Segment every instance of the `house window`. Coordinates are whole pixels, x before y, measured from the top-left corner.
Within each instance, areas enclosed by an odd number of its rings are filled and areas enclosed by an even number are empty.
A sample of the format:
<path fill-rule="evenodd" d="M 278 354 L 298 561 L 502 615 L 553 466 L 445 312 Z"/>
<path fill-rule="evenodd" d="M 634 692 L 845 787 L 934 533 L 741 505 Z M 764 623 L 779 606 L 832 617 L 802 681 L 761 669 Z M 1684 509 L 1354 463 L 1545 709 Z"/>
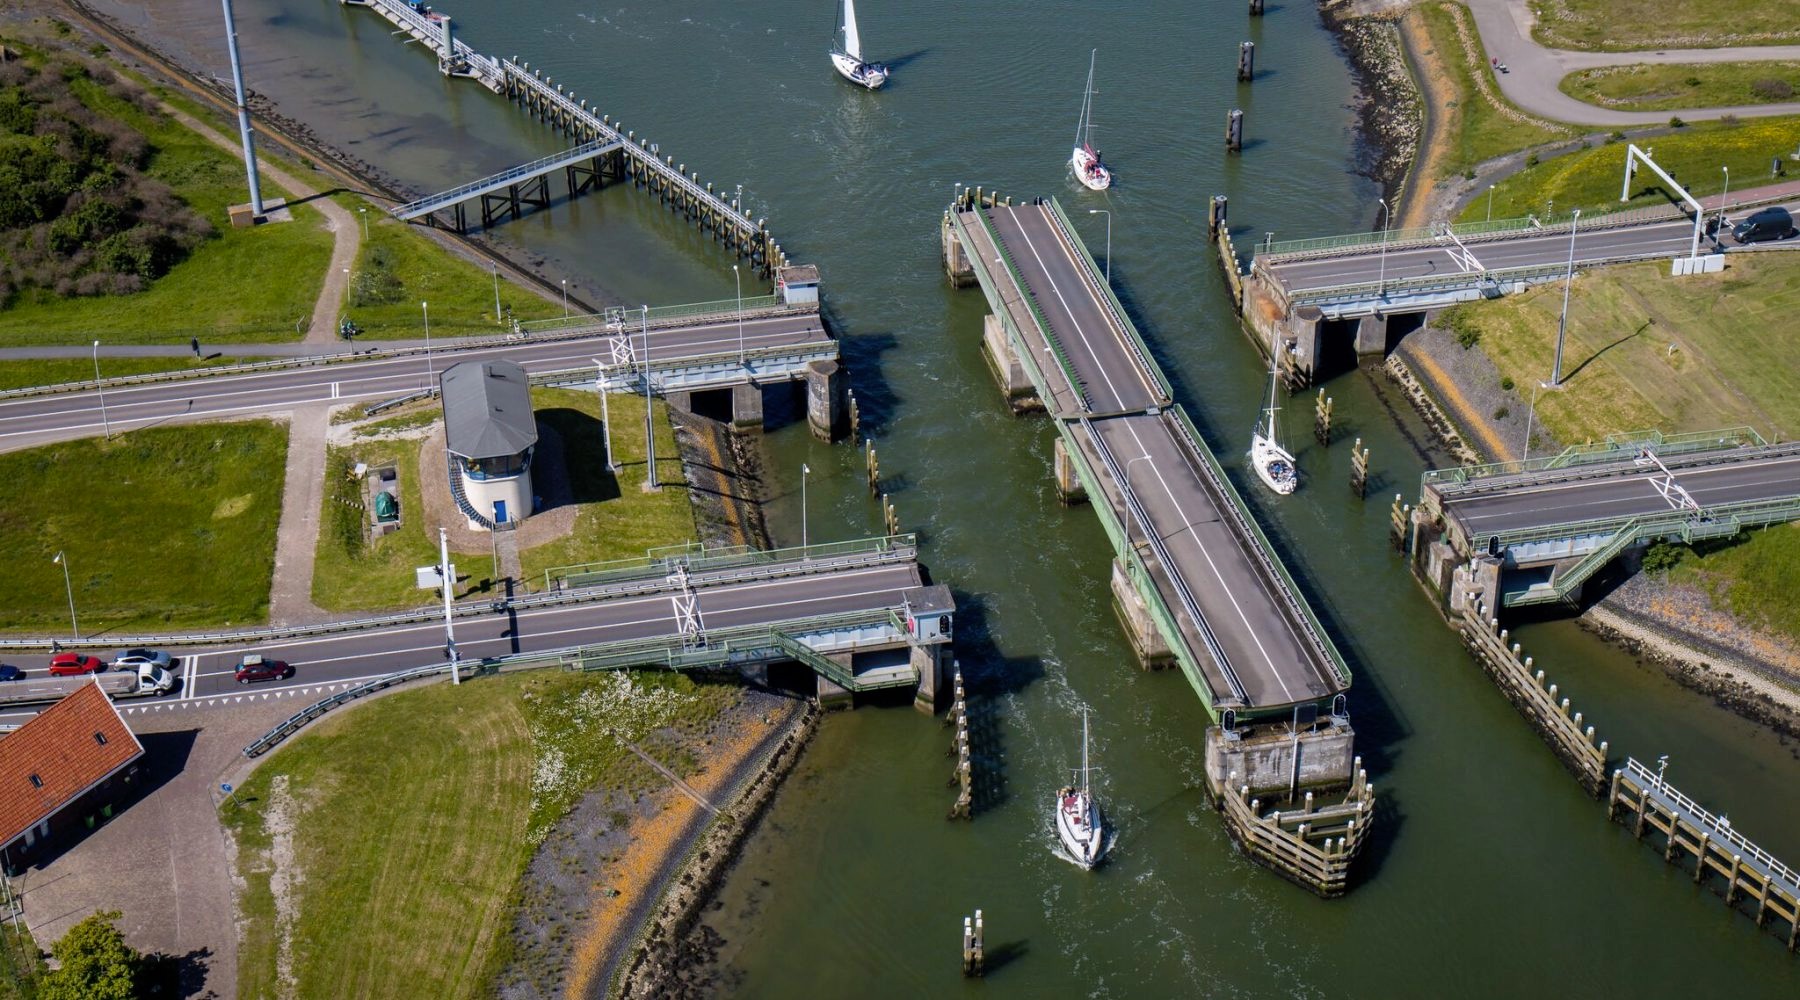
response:
<path fill-rule="evenodd" d="M 98 745 L 105 746 L 108 742 L 107 738 L 103 732 L 96 731 L 93 735 L 95 740 Z"/>
<path fill-rule="evenodd" d="M 36 773 L 30 774 L 30 781 L 34 788 L 41 789 L 43 786 L 43 782 L 40 775 Z"/>

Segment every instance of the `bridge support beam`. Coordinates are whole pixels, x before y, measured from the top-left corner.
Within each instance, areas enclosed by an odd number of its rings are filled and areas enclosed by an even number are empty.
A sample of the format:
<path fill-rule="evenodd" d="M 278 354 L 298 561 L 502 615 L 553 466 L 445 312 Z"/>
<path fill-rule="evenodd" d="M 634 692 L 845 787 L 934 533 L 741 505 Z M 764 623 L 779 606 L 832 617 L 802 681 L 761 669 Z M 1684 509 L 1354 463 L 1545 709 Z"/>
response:
<path fill-rule="evenodd" d="M 1360 318 L 1355 331 L 1354 349 L 1357 356 L 1386 354 L 1388 326 L 1388 317 L 1384 315 L 1371 315 Z"/>
<path fill-rule="evenodd" d="M 1088 498 L 1084 484 L 1080 480 L 1076 467 L 1069 454 L 1065 439 L 1059 435 L 1055 440 L 1053 468 L 1058 499 L 1065 505 L 1072 505 L 1085 502 Z"/>
<path fill-rule="evenodd" d="M 844 410 L 845 382 L 843 370 L 836 361 L 824 360 L 809 363 L 806 368 L 806 377 L 808 422 L 814 436 L 825 441 L 831 441 L 840 433 Z"/>
<path fill-rule="evenodd" d="M 763 389 L 761 385 L 752 382 L 732 386 L 732 430 L 742 432 L 760 432 L 764 426 L 764 400 Z"/>
<path fill-rule="evenodd" d="M 1302 725 L 1298 732 L 1287 722 L 1257 724 L 1228 732 L 1213 726 L 1206 731 L 1205 767 L 1208 784 L 1216 797 L 1223 789 L 1239 789 L 1248 784 L 1252 796 L 1297 798 L 1310 789 L 1342 788 L 1350 783 L 1354 772 L 1353 730 L 1347 723 L 1328 721 Z"/>
<path fill-rule="evenodd" d="M 817 683 L 816 692 L 816 701 L 821 710 L 854 707 L 854 696 L 852 692 L 838 685 L 824 676 L 815 673 Z M 827 658 L 843 666 L 846 671 L 853 671 L 853 654 L 848 652 L 827 654 Z"/>
<path fill-rule="evenodd" d="M 1112 563 L 1111 584 L 1115 607 L 1128 639 L 1143 669 L 1159 669 L 1172 665 L 1175 661 L 1174 653 L 1159 630 L 1147 605 L 1137 590 L 1123 561 L 1115 558 Z"/>
<path fill-rule="evenodd" d="M 975 284 L 977 281 L 972 264 L 956 234 L 948 212 L 946 212 L 941 223 L 942 252 L 946 274 L 953 287 L 960 288 Z"/>
<path fill-rule="evenodd" d="M 982 354 L 1009 406 L 1016 414 L 1043 409 L 1043 405 L 1007 337 L 1000 317 L 991 313 L 984 316 L 983 327 Z"/>
<path fill-rule="evenodd" d="M 914 707 L 925 714 L 935 715 L 939 705 L 940 692 L 945 688 L 945 664 L 949 657 L 949 647 L 945 645 L 913 644 L 909 652 L 911 665 L 916 672 L 919 679 L 915 694 Z"/>
<path fill-rule="evenodd" d="M 1472 595 L 1483 607 L 1495 609 L 1501 607 L 1501 586 L 1502 564 L 1499 558 L 1483 555 L 1455 568 L 1451 576 L 1449 599 L 1449 608 L 1452 613 L 1459 614 L 1469 613 Z"/>

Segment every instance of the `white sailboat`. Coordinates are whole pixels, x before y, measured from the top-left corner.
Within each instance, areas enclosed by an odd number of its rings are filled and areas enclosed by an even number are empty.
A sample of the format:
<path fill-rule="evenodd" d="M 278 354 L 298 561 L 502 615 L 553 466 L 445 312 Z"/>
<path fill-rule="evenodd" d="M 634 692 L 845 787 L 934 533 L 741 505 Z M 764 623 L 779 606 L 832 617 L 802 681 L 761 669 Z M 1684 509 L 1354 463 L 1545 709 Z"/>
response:
<path fill-rule="evenodd" d="M 889 69 L 878 63 L 871 63 L 863 61 L 859 33 L 855 17 L 854 0 L 840 0 L 838 24 L 831 56 L 833 67 L 846 79 L 872 90 L 878 89 L 888 80 Z"/>
<path fill-rule="evenodd" d="M 1278 410 L 1276 403 L 1277 370 L 1272 367 L 1269 400 L 1265 410 L 1266 424 L 1260 420 L 1253 434 L 1249 456 L 1259 478 L 1276 494 L 1287 495 L 1293 493 L 1298 484 L 1297 465 L 1293 455 L 1282 447 L 1278 439 L 1276 425 Z"/>
<path fill-rule="evenodd" d="M 1076 139 L 1071 159 L 1071 166 L 1078 180 L 1091 190 L 1100 191 L 1107 189 L 1112 181 L 1112 174 L 1102 162 L 1100 154 L 1091 144 L 1093 84 L 1097 49 L 1090 54 L 1090 71 L 1086 86 Z"/>
<path fill-rule="evenodd" d="M 1082 765 L 1078 772 L 1080 784 L 1062 787 L 1057 793 L 1056 824 L 1060 840 L 1069 858 L 1086 869 L 1091 869 L 1099 862 L 1106 849 L 1104 818 L 1091 793 L 1089 778 L 1091 770 L 1088 759 L 1088 718 L 1084 709 Z"/>

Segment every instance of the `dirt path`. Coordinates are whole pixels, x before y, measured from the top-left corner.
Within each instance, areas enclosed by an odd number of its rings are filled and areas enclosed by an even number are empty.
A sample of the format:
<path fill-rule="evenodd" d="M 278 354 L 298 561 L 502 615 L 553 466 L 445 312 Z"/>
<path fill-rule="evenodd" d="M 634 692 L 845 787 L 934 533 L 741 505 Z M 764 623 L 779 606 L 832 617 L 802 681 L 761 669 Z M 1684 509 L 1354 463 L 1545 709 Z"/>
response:
<path fill-rule="evenodd" d="M 304 342 L 310 345 L 329 345 L 336 339 L 338 319 L 361 242 L 359 226 L 352 212 L 326 197 L 315 197 L 319 192 L 286 171 L 265 161 L 259 161 L 260 173 L 289 191 L 296 201 L 311 199 L 307 203 L 321 212 L 334 239 L 332 254 Z M 241 151 L 239 143 L 217 132 L 201 121 L 165 103 L 161 109 L 190 130 L 241 159 Z"/>
<path fill-rule="evenodd" d="M 311 595 L 320 522 L 330 423 L 330 405 L 316 404 L 291 411 L 289 422 L 289 440 L 281 512 L 277 532 L 275 569 L 268 612 L 272 623 L 292 624 L 322 621 L 332 617 L 312 603 Z"/>

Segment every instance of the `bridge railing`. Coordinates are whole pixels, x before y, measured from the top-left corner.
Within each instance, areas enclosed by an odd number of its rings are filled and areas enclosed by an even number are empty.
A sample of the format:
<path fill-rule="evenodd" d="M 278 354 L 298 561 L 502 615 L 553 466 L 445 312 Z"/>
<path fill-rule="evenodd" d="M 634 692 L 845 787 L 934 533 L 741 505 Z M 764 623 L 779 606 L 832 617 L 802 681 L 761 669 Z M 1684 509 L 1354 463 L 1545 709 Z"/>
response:
<path fill-rule="evenodd" d="M 654 306 L 645 309 L 623 309 L 610 313 L 578 313 L 574 315 L 522 322 L 518 324 L 521 331 L 532 334 L 576 331 L 597 333 L 615 330 L 628 334 L 638 333 L 646 323 L 653 328 L 701 317 L 736 317 L 740 312 L 740 301 L 734 298 L 672 305 Z M 747 319 L 764 316 L 817 311 L 811 308 L 785 305 L 776 294 L 745 296 L 741 302 L 742 312 Z"/>
<path fill-rule="evenodd" d="M 389 214 L 396 219 L 407 220 L 437 208 L 466 200 L 477 193 L 544 173 L 564 165 L 593 157 L 621 146 L 620 142 L 601 139 L 587 142 L 557 154 L 544 157 L 427 197 L 389 209 Z"/>
<path fill-rule="evenodd" d="M 1115 291 L 1099 269 L 1092 254 L 1076 231 L 1057 199 L 1051 197 L 1049 202 L 1054 218 L 1081 258 L 1089 283 L 1102 291 L 1103 297 L 1116 323 L 1126 336 L 1140 368 L 1156 388 L 1160 399 L 1166 401 L 1172 398 L 1172 388 L 1158 365 L 1154 364 L 1149 347 L 1127 314 Z"/>
<path fill-rule="evenodd" d="M 1729 524 L 1732 534 L 1738 529 L 1800 519 L 1800 496 L 1711 505 L 1700 510 L 1671 510 L 1664 514 L 1641 515 L 1634 517 L 1592 518 L 1480 535 L 1471 541 L 1497 538 L 1501 548 L 1564 540 L 1572 538 L 1609 536 L 1628 527 L 1640 538 L 1675 535 L 1687 540 L 1719 536 Z"/>
<path fill-rule="evenodd" d="M 999 253 L 1010 278 L 1040 329 L 1060 369 L 1072 391 L 1086 401 L 1086 392 L 1062 346 L 1052 332 L 1052 328 L 1038 303 L 1028 290 L 1016 264 L 981 207 L 977 206 L 968 212 L 977 218 L 986 236 Z M 960 230 L 963 226 L 962 217 L 965 213 L 953 207 L 953 219 Z M 979 267 L 985 268 L 986 262 L 982 261 Z"/>
<path fill-rule="evenodd" d="M 1768 443 L 1753 427 L 1740 426 L 1714 430 L 1667 434 L 1654 430 L 1610 434 L 1602 441 L 1570 446 L 1561 452 L 1524 460 L 1515 460 L 1426 471 L 1421 478 L 1422 486 L 1454 487 L 1503 476 L 1568 469 L 1585 465 L 1612 462 L 1632 457 L 1646 447 L 1665 457 L 1739 448 L 1768 447 Z"/>
<path fill-rule="evenodd" d="M 1771 875 L 1781 880 L 1796 893 L 1800 893 L 1800 873 L 1742 835 L 1721 816 L 1716 816 L 1692 799 L 1670 785 L 1657 774 L 1634 758 L 1628 758 L 1624 768 L 1636 784 L 1656 797 L 1686 813 L 1692 825 L 1714 834 L 1715 838 L 1728 841 L 1735 850 L 1731 852 L 1756 861 Z"/>
<path fill-rule="evenodd" d="M 877 561 L 889 561 L 907 558 L 916 554 L 916 534 L 899 534 L 766 550 L 761 550 L 742 545 L 716 546 L 694 543 L 653 548 L 643 557 L 551 567 L 545 570 L 546 589 L 557 589 L 594 586 L 621 579 L 632 579 L 672 571 L 678 564 L 693 572 L 742 567 L 763 567 L 786 562 L 801 564 L 835 561 L 858 557 L 877 557 Z"/>

